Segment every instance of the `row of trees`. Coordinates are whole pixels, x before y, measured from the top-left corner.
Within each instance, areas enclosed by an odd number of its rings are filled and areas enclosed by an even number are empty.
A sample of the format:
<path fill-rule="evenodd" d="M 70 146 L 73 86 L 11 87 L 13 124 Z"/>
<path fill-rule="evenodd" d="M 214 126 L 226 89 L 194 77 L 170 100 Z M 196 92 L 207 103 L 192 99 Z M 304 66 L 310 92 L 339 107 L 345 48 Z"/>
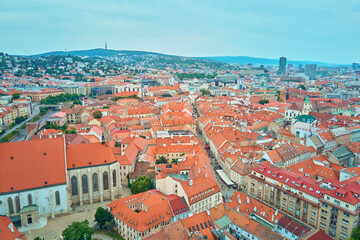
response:
<path fill-rule="evenodd" d="M 181 80 L 190 78 L 205 79 L 203 78 L 210 79 L 214 79 L 216 76 L 216 74 L 212 74 L 196 73 L 180 73 L 182 74 L 178 74 L 179 79 Z"/>
<path fill-rule="evenodd" d="M 163 156 L 160 156 L 162 157 L 158 157 L 160 158 L 156 160 L 156 164 L 165 164 L 169 163 L 169 159 L 168 159 Z M 177 164 L 178 162 L 178 160 L 176 159 L 174 159 L 170 162 L 173 163 Z"/>
<path fill-rule="evenodd" d="M 139 99 L 139 98 L 140 97 L 135 94 L 132 95 L 124 97 L 116 97 L 111 99 L 114 101 L 116 101 L 120 99 L 130 98 Z"/>
<path fill-rule="evenodd" d="M 65 124 L 61 126 L 60 126 L 55 123 L 47 122 L 45 126 L 45 129 L 51 129 L 60 130 L 65 134 L 76 134 L 77 132 L 75 127 L 73 127 L 70 129 L 69 130 L 67 124 Z"/>
<path fill-rule="evenodd" d="M 50 96 L 46 98 L 41 100 L 40 103 L 43 104 L 55 105 L 60 103 L 72 101 L 76 101 L 76 103 L 74 102 L 76 104 L 81 104 L 80 96 L 77 94 L 71 94 L 65 93 L 67 94 L 62 94 L 55 96 Z"/>

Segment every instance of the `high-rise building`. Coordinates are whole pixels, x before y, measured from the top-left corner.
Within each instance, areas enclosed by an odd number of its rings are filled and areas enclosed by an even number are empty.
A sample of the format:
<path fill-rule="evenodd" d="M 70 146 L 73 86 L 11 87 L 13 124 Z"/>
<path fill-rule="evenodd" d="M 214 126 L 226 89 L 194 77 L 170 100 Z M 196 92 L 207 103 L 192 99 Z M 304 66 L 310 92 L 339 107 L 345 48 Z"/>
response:
<path fill-rule="evenodd" d="M 316 72 L 317 64 L 306 64 L 305 67 L 305 75 L 309 77 L 310 80 L 314 80 L 316 75 Z"/>
<path fill-rule="evenodd" d="M 279 67 L 278 74 L 281 75 L 285 74 L 286 70 L 286 59 L 285 57 L 281 57 L 279 60 Z"/>
<path fill-rule="evenodd" d="M 353 63 L 352 66 L 353 70 L 357 70 L 360 69 L 360 64 L 358 63 Z"/>

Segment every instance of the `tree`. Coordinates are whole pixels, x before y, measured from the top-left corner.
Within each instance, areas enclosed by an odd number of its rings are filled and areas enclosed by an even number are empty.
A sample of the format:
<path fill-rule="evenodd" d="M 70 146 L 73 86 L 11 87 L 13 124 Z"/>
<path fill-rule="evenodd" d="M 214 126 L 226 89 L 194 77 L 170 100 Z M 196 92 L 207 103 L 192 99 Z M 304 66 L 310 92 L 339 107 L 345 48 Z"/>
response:
<path fill-rule="evenodd" d="M 202 92 L 202 96 L 211 95 L 211 92 L 207 89 L 202 89 L 204 88 L 200 89 L 200 92 Z"/>
<path fill-rule="evenodd" d="M 269 102 L 269 100 L 265 99 L 263 99 L 259 101 L 259 104 L 264 105 L 264 104 L 268 104 Z"/>
<path fill-rule="evenodd" d="M 15 119 L 15 123 L 18 124 L 24 121 L 26 119 L 22 116 L 20 117 L 16 117 Z"/>
<path fill-rule="evenodd" d="M 134 194 L 140 193 L 154 188 L 154 185 L 151 178 L 149 177 L 143 176 L 139 176 L 136 180 L 136 181 L 131 184 L 131 193 Z"/>
<path fill-rule="evenodd" d="M 13 101 L 15 99 L 19 99 L 20 97 L 20 93 L 14 93 L 12 96 Z"/>
<path fill-rule="evenodd" d="M 102 112 L 100 111 L 96 111 L 93 113 L 93 117 L 97 119 L 100 119 L 102 116 Z"/>
<path fill-rule="evenodd" d="M 67 129 L 63 132 L 66 134 L 76 134 L 77 132 L 76 128 L 74 127 L 73 126 L 70 130 L 68 129 Z"/>
<path fill-rule="evenodd" d="M 114 223 L 114 220 L 112 215 L 108 209 L 105 209 L 101 207 L 99 207 L 96 212 L 95 215 L 95 220 L 99 225 L 101 229 L 107 228 L 111 227 Z"/>
<path fill-rule="evenodd" d="M 92 234 L 93 236 L 94 230 L 90 227 L 88 226 L 89 222 L 90 221 L 86 220 L 82 222 L 74 222 L 65 229 L 62 233 L 64 240 L 80 240 L 91 239 Z"/>
<path fill-rule="evenodd" d="M 80 100 L 75 100 L 74 99 L 73 104 L 77 105 L 81 105 L 82 103 L 82 101 Z"/>
<path fill-rule="evenodd" d="M 168 159 L 163 156 L 160 157 L 160 158 L 156 160 L 156 164 L 164 164 L 168 163 Z"/>
<path fill-rule="evenodd" d="M 360 229 L 358 228 L 354 228 L 351 236 L 350 240 L 360 240 Z"/>
<path fill-rule="evenodd" d="M 95 82 L 95 80 L 96 79 L 92 78 L 91 77 L 90 82 Z"/>
<path fill-rule="evenodd" d="M 303 85 L 299 85 L 297 88 L 299 89 L 306 90 L 306 87 Z"/>
<path fill-rule="evenodd" d="M 106 90 L 106 94 L 112 94 L 112 91 L 110 90 Z"/>

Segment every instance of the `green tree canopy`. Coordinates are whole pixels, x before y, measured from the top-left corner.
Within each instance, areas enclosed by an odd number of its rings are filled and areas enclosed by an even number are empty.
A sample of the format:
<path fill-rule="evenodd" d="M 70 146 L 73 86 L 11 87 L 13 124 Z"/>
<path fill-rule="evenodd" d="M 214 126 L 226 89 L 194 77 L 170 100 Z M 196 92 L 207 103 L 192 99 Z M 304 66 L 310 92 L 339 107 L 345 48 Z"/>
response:
<path fill-rule="evenodd" d="M 351 236 L 350 240 L 360 240 L 360 229 L 358 228 L 354 228 Z"/>
<path fill-rule="evenodd" d="M 92 234 L 93 236 L 94 230 L 90 227 L 88 226 L 89 222 L 90 221 L 86 220 L 82 222 L 74 222 L 65 229 L 62 233 L 64 240 L 80 240 L 91 239 Z"/>
<path fill-rule="evenodd" d="M 297 88 L 299 89 L 306 90 L 306 87 L 303 85 L 299 85 Z"/>
<path fill-rule="evenodd" d="M 200 89 L 200 92 L 202 92 L 202 96 L 212 95 L 211 94 L 211 92 L 207 89 L 202 89 L 204 88 Z"/>
<path fill-rule="evenodd" d="M 162 157 L 158 157 L 160 158 L 156 160 L 156 164 L 164 164 L 168 163 L 168 159 L 163 156 L 160 156 Z"/>
<path fill-rule="evenodd" d="M 151 178 L 149 177 L 143 176 L 139 176 L 136 180 L 136 181 L 131 184 L 131 190 L 132 194 L 136 194 L 138 193 L 145 192 L 146 191 L 154 188 L 154 185 Z"/>
<path fill-rule="evenodd" d="M 101 207 L 99 207 L 96 212 L 95 215 L 95 221 L 99 224 L 100 228 L 108 228 L 108 227 L 113 225 L 114 224 L 114 220 L 112 215 L 108 209 L 105 209 Z"/>
<path fill-rule="evenodd" d="M 262 105 L 270 103 L 269 102 L 269 100 L 265 99 L 263 99 L 259 101 L 259 104 L 263 104 Z"/>
<path fill-rule="evenodd" d="M 97 119 L 100 119 L 102 116 L 102 112 L 100 111 L 96 111 L 93 113 L 93 117 Z"/>
<path fill-rule="evenodd" d="M 20 93 L 14 93 L 12 96 L 13 101 L 15 99 L 19 99 L 20 97 Z"/>
<path fill-rule="evenodd" d="M 76 134 L 77 132 L 77 131 L 75 127 L 73 127 L 69 130 L 70 129 L 65 129 L 67 130 L 63 131 L 63 133 L 68 134 Z"/>

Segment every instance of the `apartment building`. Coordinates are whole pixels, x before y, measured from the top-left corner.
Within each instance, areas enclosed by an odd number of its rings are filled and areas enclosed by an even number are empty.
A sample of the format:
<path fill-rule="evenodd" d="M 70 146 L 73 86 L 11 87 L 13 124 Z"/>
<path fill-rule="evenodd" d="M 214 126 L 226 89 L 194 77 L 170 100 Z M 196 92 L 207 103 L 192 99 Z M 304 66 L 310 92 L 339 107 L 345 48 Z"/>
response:
<path fill-rule="evenodd" d="M 261 165 L 260 167 L 254 168 L 252 172 L 249 176 L 248 191 L 251 196 L 279 210 L 283 213 L 313 228 L 322 230 L 331 237 L 338 240 L 350 238 L 353 228 L 359 227 L 360 199 L 360 183 L 356 181 L 344 181 L 340 182 L 336 180 L 332 179 L 317 181 L 314 179 L 308 178 L 271 165 Z"/>

